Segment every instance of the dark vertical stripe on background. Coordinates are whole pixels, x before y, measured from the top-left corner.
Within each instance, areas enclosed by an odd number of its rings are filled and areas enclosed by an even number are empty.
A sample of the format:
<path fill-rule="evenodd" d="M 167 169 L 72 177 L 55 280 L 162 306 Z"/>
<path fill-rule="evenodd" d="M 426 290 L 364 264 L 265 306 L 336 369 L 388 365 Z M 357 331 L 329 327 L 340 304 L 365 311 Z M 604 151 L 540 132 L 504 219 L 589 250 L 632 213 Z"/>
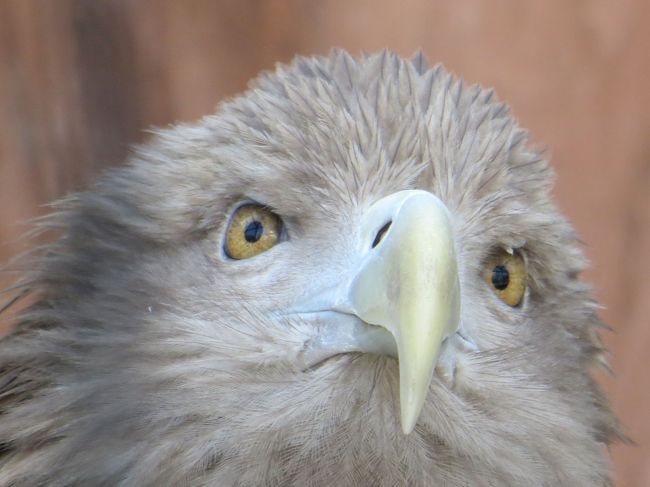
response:
<path fill-rule="evenodd" d="M 118 164 L 124 159 L 128 151 L 128 145 L 136 138 L 140 125 L 137 95 L 137 83 L 134 40 L 129 19 L 130 12 L 126 1 L 98 2 L 87 0 L 74 0 L 71 5 L 72 23 L 81 94 L 81 107 L 86 123 L 86 134 L 88 138 L 93 161 L 89 161 L 95 168 Z"/>

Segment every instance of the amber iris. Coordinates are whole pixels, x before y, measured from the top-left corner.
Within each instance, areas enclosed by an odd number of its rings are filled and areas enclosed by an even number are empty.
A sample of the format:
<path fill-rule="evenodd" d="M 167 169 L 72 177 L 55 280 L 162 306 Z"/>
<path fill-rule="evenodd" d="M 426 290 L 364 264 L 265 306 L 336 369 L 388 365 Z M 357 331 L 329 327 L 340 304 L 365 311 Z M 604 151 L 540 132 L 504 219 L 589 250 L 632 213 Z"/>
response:
<path fill-rule="evenodd" d="M 511 253 L 505 250 L 500 249 L 489 258 L 484 269 L 484 277 L 488 284 L 496 295 L 503 301 L 510 306 L 515 307 L 521 304 L 525 293 L 527 282 L 527 274 L 525 261 L 520 252 L 516 250 Z"/>
<path fill-rule="evenodd" d="M 256 204 L 248 204 L 238 208 L 233 215 L 227 229 L 224 250 L 230 258 L 239 260 L 249 258 L 259 254 L 271 248 L 278 242 L 281 230 L 281 219 L 274 213 L 266 207 Z"/>

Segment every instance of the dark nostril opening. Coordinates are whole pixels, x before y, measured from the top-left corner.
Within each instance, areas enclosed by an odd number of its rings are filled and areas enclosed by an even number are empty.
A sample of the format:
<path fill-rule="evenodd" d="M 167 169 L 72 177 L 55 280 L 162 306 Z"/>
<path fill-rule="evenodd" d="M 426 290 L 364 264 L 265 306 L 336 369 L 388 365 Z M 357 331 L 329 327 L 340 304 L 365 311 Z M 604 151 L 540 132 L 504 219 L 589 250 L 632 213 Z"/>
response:
<path fill-rule="evenodd" d="M 390 227 L 393 221 L 389 221 L 378 231 L 374 240 L 372 244 L 372 248 L 374 248 L 379 244 Z"/>

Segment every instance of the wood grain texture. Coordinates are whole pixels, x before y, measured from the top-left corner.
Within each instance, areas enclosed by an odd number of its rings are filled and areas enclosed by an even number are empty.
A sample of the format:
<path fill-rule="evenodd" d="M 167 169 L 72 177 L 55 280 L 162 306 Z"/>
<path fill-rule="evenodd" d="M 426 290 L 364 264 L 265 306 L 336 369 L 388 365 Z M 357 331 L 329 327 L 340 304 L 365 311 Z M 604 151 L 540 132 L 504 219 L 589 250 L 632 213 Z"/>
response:
<path fill-rule="evenodd" d="M 431 62 L 441 62 L 468 81 L 495 87 L 500 98 L 509 102 L 522 125 L 530 129 L 534 140 L 547 145 L 558 175 L 556 194 L 560 205 L 577 227 L 593 266 L 586 275 L 604 308 L 601 315 L 616 331 L 605 336 L 616 377 L 601 380 L 636 447 L 617 445 L 613 450 L 618 487 L 650 485 L 650 382 L 648 375 L 650 340 L 650 109 L 650 29 L 650 3 L 645 0 L 574 2 L 555 0 L 522 3 L 516 0 L 438 2 L 411 0 L 397 2 L 361 0 L 289 1 L 59 0 L 55 3 L 35 0 L 0 0 L 0 263 L 21 251 L 25 245 L 16 239 L 28 228 L 22 222 L 44 212 L 43 204 L 83 185 L 103 168 L 122 162 L 131 144 L 146 140 L 146 127 L 196 118 L 213 110 L 217 102 L 242 90 L 259 69 L 271 69 L 276 61 L 288 61 L 296 54 L 326 53 L 333 46 L 344 47 L 353 52 L 389 47 L 407 56 L 421 46 Z M 0 284 L 7 284 L 12 276 L 3 275 Z"/>

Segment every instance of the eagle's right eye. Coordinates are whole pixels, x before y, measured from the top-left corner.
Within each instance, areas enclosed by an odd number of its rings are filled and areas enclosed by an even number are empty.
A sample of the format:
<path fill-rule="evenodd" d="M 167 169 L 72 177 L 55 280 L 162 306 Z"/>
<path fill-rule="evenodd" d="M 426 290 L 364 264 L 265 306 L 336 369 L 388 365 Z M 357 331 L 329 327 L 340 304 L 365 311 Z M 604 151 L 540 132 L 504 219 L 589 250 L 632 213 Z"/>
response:
<path fill-rule="evenodd" d="M 269 249 L 278 243 L 282 228 L 282 222 L 279 216 L 266 207 L 256 204 L 247 204 L 238 208 L 233 215 L 227 228 L 224 250 L 230 258 L 238 260 L 249 258 L 259 254 Z"/>

